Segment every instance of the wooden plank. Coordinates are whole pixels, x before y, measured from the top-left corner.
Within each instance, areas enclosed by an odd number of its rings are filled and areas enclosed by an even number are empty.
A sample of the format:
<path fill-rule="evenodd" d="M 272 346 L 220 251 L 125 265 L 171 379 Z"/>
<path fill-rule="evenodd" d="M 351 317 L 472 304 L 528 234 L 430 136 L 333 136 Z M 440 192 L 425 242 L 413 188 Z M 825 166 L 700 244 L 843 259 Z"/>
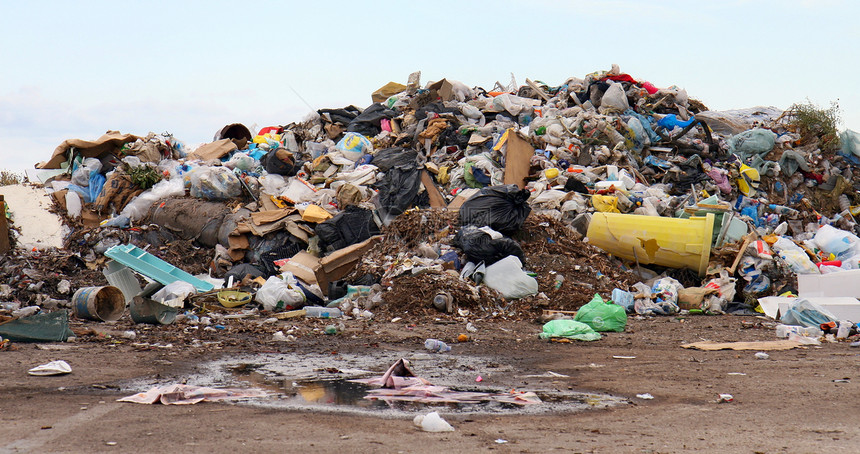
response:
<path fill-rule="evenodd" d="M 428 194 L 429 198 L 430 206 L 436 208 L 445 208 L 447 204 L 443 195 L 429 174 L 427 170 L 422 170 L 421 175 L 421 182 Z"/>

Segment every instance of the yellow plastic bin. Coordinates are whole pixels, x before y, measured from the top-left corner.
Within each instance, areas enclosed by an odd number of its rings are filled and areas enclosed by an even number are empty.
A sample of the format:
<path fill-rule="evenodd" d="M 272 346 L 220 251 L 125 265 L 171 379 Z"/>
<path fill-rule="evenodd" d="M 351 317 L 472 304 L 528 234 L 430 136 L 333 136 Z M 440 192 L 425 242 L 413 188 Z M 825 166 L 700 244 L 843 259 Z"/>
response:
<path fill-rule="evenodd" d="M 704 276 L 708 265 L 714 225 L 714 215 L 709 213 L 704 217 L 693 217 L 685 219 L 625 214 L 595 212 L 592 216 L 587 233 L 588 241 L 595 246 L 620 258 L 632 261 L 637 260 L 641 264 L 653 264 L 675 268 L 687 268 L 697 271 L 700 276 Z"/>

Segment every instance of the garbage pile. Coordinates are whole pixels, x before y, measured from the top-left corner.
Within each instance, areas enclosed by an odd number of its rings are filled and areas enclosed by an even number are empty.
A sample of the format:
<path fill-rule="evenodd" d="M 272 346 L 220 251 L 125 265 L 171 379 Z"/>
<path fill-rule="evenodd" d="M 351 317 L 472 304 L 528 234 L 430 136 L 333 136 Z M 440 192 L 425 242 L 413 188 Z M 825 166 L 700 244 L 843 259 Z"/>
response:
<path fill-rule="evenodd" d="M 373 93 L 371 106 L 321 109 L 296 122 L 252 131 L 238 122 L 219 129 L 211 142 L 191 149 L 168 133 L 139 136 L 110 131 L 96 141 L 66 140 L 39 169 L 39 181 L 50 191 L 72 230 L 65 244 L 84 268 L 102 270 L 109 282 L 121 289 L 127 304 L 182 281 L 187 288 L 155 302 L 183 310 L 192 296 L 284 314 L 314 306 L 327 306 L 333 315 L 370 319 L 377 311 L 460 314 L 475 311 L 502 316 L 533 316 L 547 309 L 574 310 L 601 295 L 635 315 L 671 315 L 683 310 L 713 314 L 754 312 L 761 297 L 803 295 L 796 276 L 852 273 L 860 267 L 855 173 L 860 160 L 860 135 L 848 130 L 839 135 L 806 120 L 803 109 L 752 108 L 714 113 L 677 86 L 660 88 L 613 68 L 553 85 L 526 79 L 526 85 L 497 83 L 489 90 L 446 79 L 421 85 L 420 72 L 412 73 L 404 85 L 392 81 Z M 2 265 L 21 275 L 20 259 L 7 254 Z M 19 302 L 41 304 L 37 297 L 20 293 Z M 841 296 L 860 297 L 854 286 Z M 102 278 L 76 287 L 104 285 Z M 224 291 L 244 292 L 228 298 Z"/>

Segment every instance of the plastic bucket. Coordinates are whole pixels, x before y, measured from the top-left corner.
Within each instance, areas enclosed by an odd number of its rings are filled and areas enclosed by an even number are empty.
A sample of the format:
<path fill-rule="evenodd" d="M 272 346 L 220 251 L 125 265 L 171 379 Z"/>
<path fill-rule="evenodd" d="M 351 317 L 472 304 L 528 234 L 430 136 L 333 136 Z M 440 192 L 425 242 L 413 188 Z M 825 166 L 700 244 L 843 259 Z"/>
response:
<path fill-rule="evenodd" d="M 125 308 L 125 300 L 122 292 L 118 288 L 111 286 L 104 286 L 102 287 L 86 287 L 78 289 L 73 295 L 72 302 L 75 316 L 79 318 L 101 321 L 117 321 L 122 315 Z"/>
<path fill-rule="evenodd" d="M 588 242 L 618 257 L 631 261 L 637 260 L 641 264 L 652 264 L 674 268 L 687 268 L 697 271 L 700 276 L 704 276 L 708 265 L 714 225 L 714 215 L 709 213 L 704 217 L 693 217 L 685 219 L 625 214 L 596 212 L 592 216 L 587 232 Z"/>
<path fill-rule="evenodd" d="M 132 320 L 137 323 L 159 324 L 164 325 L 172 323 L 175 319 L 178 312 L 178 308 L 170 307 L 150 299 L 137 296 L 135 296 L 129 306 L 129 309 Z"/>

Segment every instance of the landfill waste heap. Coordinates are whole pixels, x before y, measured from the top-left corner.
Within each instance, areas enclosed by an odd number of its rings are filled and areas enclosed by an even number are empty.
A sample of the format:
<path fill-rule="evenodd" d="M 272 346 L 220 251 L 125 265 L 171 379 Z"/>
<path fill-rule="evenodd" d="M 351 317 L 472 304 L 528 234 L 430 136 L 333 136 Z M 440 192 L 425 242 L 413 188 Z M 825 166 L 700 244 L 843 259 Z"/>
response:
<path fill-rule="evenodd" d="M 0 333 L 6 339 L 63 339 L 84 333 L 67 330 L 69 307 L 77 318 L 99 322 L 121 319 L 127 307 L 134 322 L 172 324 L 210 322 L 210 331 L 231 331 L 241 320 L 319 316 L 362 319 L 403 314 L 458 317 L 565 318 L 587 303 L 623 307 L 620 315 L 723 314 L 768 313 L 766 296 L 792 302 L 807 289 L 811 297 L 859 297 L 856 285 L 835 295 L 818 293 L 850 281 L 860 265 L 856 172 L 860 161 L 860 135 L 850 130 L 838 133 L 823 120 L 809 121 L 810 106 L 797 105 L 784 112 L 771 106 L 714 112 L 676 86 L 660 88 L 613 68 L 569 79 L 556 86 L 526 79 L 526 85 L 497 83 L 489 90 L 446 79 L 422 85 L 417 71 L 403 84 L 391 82 L 372 93 L 370 106 L 321 109 L 296 122 L 251 131 L 239 122 L 219 128 L 212 141 L 192 150 L 168 133 L 140 136 L 111 130 L 96 140 L 66 139 L 32 174 L 31 183 L 44 189 L 67 228 L 61 248 L 38 249 L 21 243 L 13 202 L 7 209 L 9 245 L 0 261 L 0 323 L 40 316 L 53 318 L 35 332 Z"/>

